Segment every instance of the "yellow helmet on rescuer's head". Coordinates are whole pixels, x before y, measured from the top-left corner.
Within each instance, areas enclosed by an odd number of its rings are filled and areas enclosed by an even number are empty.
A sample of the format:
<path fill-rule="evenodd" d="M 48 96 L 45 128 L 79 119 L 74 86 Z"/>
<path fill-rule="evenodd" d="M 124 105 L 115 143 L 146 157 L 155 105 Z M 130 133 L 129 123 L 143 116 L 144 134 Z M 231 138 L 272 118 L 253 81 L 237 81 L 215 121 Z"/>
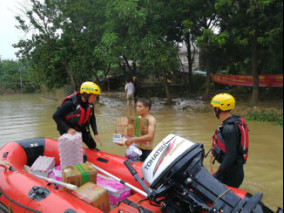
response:
<path fill-rule="evenodd" d="M 235 107 L 235 98 L 231 95 L 227 93 L 221 93 L 215 96 L 214 96 L 211 102 L 211 104 L 214 108 L 218 108 L 223 111 L 229 111 L 234 109 Z"/>
<path fill-rule="evenodd" d="M 101 90 L 99 86 L 96 84 L 92 82 L 85 82 L 81 85 L 80 92 L 81 94 L 85 93 L 87 94 L 91 94 L 100 95 L 101 94 Z"/>

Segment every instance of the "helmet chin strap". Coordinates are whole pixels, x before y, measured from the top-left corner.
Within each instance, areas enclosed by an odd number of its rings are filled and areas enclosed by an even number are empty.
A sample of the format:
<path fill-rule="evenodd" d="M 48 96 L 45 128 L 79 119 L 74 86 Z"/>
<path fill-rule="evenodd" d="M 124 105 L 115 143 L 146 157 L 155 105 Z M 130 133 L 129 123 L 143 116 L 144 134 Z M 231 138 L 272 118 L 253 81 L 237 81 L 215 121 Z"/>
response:
<path fill-rule="evenodd" d="M 214 106 L 214 111 L 217 118 L 220 119 L 220 115 L 221 111 L 219 108 L 215 107 Z"/>
<path fill-rule="evenodd" d="M 83 92 L 82 97 L 84 97 L 85 100 L 88 104 L 88 101 L 90 94 L 84 93 Z"/>

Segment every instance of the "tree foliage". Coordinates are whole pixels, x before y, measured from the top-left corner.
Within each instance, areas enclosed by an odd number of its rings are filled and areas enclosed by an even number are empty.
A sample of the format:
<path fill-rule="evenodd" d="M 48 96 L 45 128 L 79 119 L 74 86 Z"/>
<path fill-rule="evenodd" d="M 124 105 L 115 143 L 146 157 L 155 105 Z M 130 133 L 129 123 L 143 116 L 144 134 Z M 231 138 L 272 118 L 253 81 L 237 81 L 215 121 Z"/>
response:
<path fill-rule="evenodd" d="M 171 95 L 168 88 L 168 76 L 179 69 L 179 62 L 178 57 L 179 43 L 183 42 L 187 45 L 189 66 L 187 83 L 190 93 L 193 84 L 192 71 L 192 62 L 196 45 L 201 49 L 200 55 L 204 63 L 203 67 L 207 72 L 207 94 L 209 96 L 210 74 L 226 70 L 227 73 L 238 74 L 252 73 L 256 80 L 259 73 L 283 73 L 283 2 L 279 0 L 173 0 L 166 1 L 160 0 L 114 0 L 110 1 L 104 0 L 30 0 L 32 8 L 26 9 L 25 16 L 17 16 L 18 28 L 27 32 L 33 32 L 31 38 L 19 41 L 15 46 L 19 49 L 18 56 L 22 59 L 29 60 L 30 69 L 36 74 L 37 80 L 51 88 L 60 87 L 71 82 L 75 89 L 82 81 L 91 80 L 103 85 L 107 76 L 122 73 L 125 79 L 135 75 L 144 78 L 151 76 L 158 76 L 165 88 L 167 99 L 171 102 Z M 255 81 L 254 93 L 253 98 L 257 98 L 257 81 Z"/>
<path fill-rule="evenodd" d="M 40 85 L 37 81 L 37 73 L 34 73 L 32 69 L 30 67 L 27 61 L 22 61 L 22 62 L 10 60 L 5 60 L 1 61 L 0 59 L 0 91 L 7 91 L 7 90 L 11 92 L 33 92 L 38 90 Z"/>
<path fill-rule="evenodd" d="M 246 64 L 245 63 L 247 72 L 252 74 L 254 78 L 254 83 L 251 101 L 254 105 L 256 103 L 258 96 L 258 90 L 259 84 L 258 75 L 265 72 L 262 68 L 270 69 L 268 66 L 263 66 L 265 62 L 270 62 L 265 58 L 269 58 L 269 50 L 283 56 L 283 47 L 282 50 L 277 48 L 273 50 L 275 42 L 283 46 L 283 1 L 277 0 L 217 0 L 215 6 L 218 13 L 222 20 L 220 23 L 221 31 L 223 33 L 227 33 L 232 45 L 241 50 L 245 54 L 238 54 L 240 57 L 240 62 L 249 61 L 251 62 Z M 277 65 L 281 68 L 280 64 Z"/>

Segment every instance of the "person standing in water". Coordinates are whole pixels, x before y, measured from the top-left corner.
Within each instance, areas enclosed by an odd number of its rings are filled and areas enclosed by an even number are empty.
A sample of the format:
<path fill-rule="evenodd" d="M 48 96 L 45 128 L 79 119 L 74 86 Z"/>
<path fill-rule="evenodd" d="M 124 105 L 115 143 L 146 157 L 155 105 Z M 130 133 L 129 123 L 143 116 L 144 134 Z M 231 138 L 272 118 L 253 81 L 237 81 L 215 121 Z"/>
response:
<path fill-rule="evenodd" d="M 142 155 L 140 158 L 141 161 L 145 161 L 148 156 L 149 156 L 153 149 L 153 144 L 155 135 L 156 127 L 156 118 L 149 114 L 149 112 L 152 104 L 151 103 L 150 99 L 140 97 L 142 98 L 138 98 L 136 108 L 137 115 L 142 118 L 144 118 L 148 119 L 148 134 L 138 137 L 134 137 L 129 139 L 124 143 L 128 146 L 132 145 L 132 144 L 136 143 L 136 146 L 142 151 Z"/>
<path fill-rule="evenodd" d="M 212 152 L 213 157 L 221 164 L 217 172 L 213 174 L 214 177 L 224 184 L 233 187 L 238 188 L 242 183 L 244 179 L 244 169 L 243 167 L 248 157 L 248 149 L 249 143 L 248 130 L 247 126 L 242 117 L 236 116 L 230 112 L 235 108 L 235 100 L 233 96 L 229 94 L 225 93 L 221 93 L 212 98 L 211 104 L 214 108 L 214 112 L 217 118 L 222 121 L 222 125 L 217 129 L 213 137 Z"/>
<path fill-rule="evenodd" d="M 127 106 L 129 109 L 130 105 L 130 100 L 134 109 L 135 106 L 135 102 L 134 97 L 135 89 L 133 84 L 130 79 L 127 82 L 126 87 L 125 85 L 125 90 L 127 101 Z"/>
<path fill-rule="evenodd" d="M 53 118 L 56 122 L 58 131 L 62 135 L 66 133 L 73 135 L 78 131 L 82 133 L 82 139 L 85 144 L 91 149 L 96 149 L 96 140 L 102 147 L 102 143 L 98 135 L 95 113 L 94 112 L 94 103 L 99 95 L 102 93 L 98 85 L 92 82 L 84 82 L 80 88 L 80 92 L 76 92 L 72 95 L 68 96 L 62 101 L 61 106 L 60 105 L 55 113 L 54 112 Z M 91 126 L 94 133 L 94 140 L 90 131 L 89 126 Z"/>

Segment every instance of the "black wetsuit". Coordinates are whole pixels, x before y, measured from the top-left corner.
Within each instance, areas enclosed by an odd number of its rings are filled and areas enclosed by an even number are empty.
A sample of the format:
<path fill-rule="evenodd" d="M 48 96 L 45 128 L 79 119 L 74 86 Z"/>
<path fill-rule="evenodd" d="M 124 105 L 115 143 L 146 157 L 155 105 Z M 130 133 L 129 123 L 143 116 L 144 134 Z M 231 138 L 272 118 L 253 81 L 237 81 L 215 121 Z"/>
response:
<path fill-rule="evenodd" d="M 243 159 L 240 144 L 241 133 L 237 127 L 234 123 L 238 118 L 236 116 L 232 116 L 224 121 L 220 130 L 224 140 L 226 148 L 226 152 L 223 157 L 219 162 L 221 163 L 219 169 L 214 176 L 216 178 L 221 182 L 229 186 L 237 188 L 242 184 L 244 178 Z"/>
<path fill-rule="evenodd" d="M 153 150 L 149 150 L 139 149 L 142 151 L 142 155 L 140 157 L 140 161 L 143 162 L 146 160 Z"/>
<path fill-rule="evenodd" d="M 85 144 L 91 149 L 95 149 L 96 147 L 96 143 L 91 135 L 89 128 L 89 125 L 91 125 L 94 135 L 98 135 L 97 127 L 96 122 L 96 118 L 94 112 L 94 108 L 92 108 L 93 111 L 91 117 L 87 123 L 82 126 L 76 125 L 73 124 L 67 121 L 66 122 L 65 116 L 72 112 L 76 110 L 76 105 L 77 104 L 81 105 L 85 110 L 88 108 L 88 104 L 83 102 L 80 95 L 79 94 L 76 100 L 76 103 L 75 105 L 72 100 L 69 99 L 64 102 L 60 107 L 58 107 L 57 111 L 54 113 L 53 118 L 57 124 L 57 128 L 59 132 L 61 135 L 65 133 L 67 133 L 70 128 L 76 128 L 77 131 L 82 132 L 82 139 Z"/>

